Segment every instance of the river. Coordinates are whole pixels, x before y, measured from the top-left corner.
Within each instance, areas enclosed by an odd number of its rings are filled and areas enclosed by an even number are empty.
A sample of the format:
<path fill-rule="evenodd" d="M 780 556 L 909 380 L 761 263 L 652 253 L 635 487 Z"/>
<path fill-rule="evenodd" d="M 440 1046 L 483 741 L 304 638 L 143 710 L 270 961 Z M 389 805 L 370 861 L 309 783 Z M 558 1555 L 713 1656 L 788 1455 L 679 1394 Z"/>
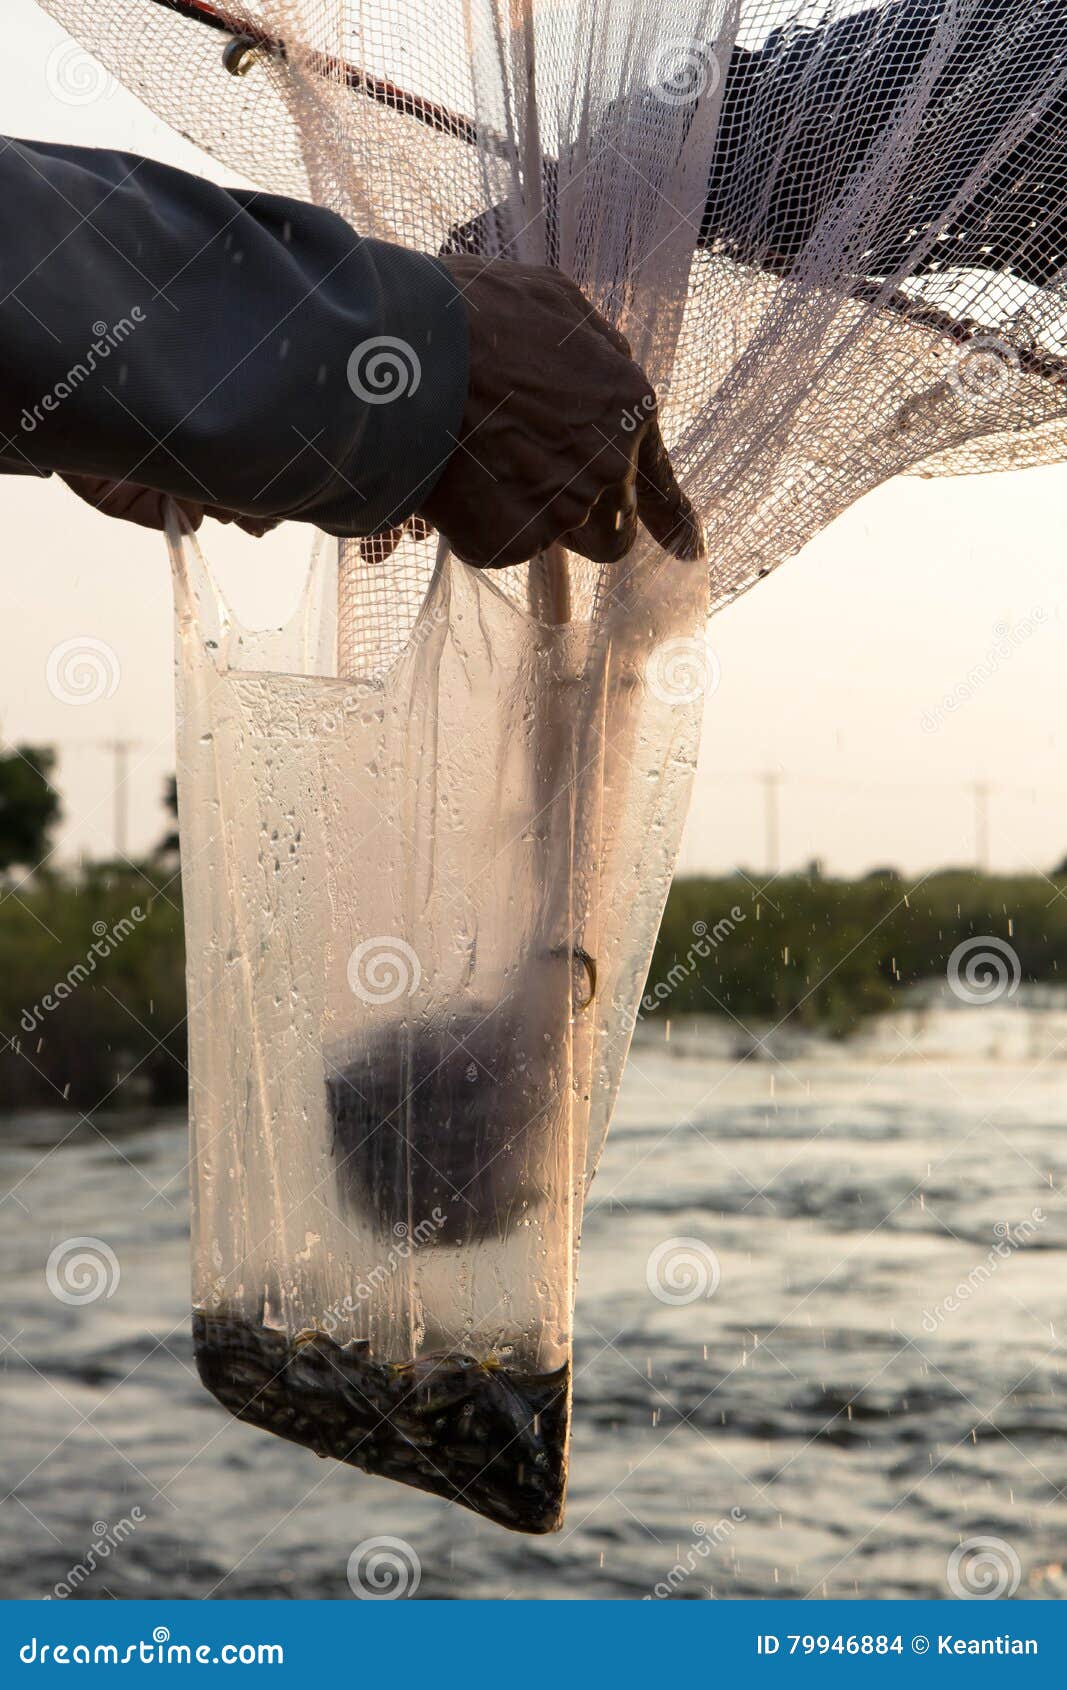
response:
<path fill-rule="evenodd" d="M 446 1504 L 339 1466 L 229 1419 L 198 1385 L 188 1336 L 186 1142 L 181 1118 L 110 1117 L 71 1131 L 71 1116 L 12 1117 L 0 1123 L 3 1282 L 0 1567 L 6 1596 L 348 1598 L 352 1552 L 380 1535 L 401 1540 L 409 1591 L 420 1598 L 945 1597 L 989 1588 L 1022 1598 L 1067 1596 L 1067 1375 L 1065 1371 L 1067 1016 L 1059 1009 L 898 1013 L 844 1047 L 800 1040 L 764 1059 L 739 1060 L 724 1029 L 660 1029 L 637 1044 L 586 1218 L 578 1309 L 572 1478 L 565 1530 L 550 1539 L 517 1538 Z M 80 1235 L 105 1243 L 119 1269 L 111 1294 L 81 1306 L 57 1300 L 45 1280 L 49 1252 Z"/>

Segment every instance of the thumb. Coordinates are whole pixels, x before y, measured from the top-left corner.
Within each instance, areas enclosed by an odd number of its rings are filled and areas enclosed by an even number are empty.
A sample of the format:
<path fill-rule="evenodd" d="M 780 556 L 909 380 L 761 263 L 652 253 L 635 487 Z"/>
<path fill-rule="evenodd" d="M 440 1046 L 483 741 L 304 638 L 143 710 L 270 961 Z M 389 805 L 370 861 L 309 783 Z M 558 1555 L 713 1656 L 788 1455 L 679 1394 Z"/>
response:
<path fill-rule="evenodd" d="M 706 556 L 702 526 L 691 502 L 682 490 L 674 474 L 657 421 L 653 418 L 647 425 L 640 442 L 637 460 L 637 496 L 639 517 L 650 534 L 665 550 L 683 561 L 696 561 Z"/>

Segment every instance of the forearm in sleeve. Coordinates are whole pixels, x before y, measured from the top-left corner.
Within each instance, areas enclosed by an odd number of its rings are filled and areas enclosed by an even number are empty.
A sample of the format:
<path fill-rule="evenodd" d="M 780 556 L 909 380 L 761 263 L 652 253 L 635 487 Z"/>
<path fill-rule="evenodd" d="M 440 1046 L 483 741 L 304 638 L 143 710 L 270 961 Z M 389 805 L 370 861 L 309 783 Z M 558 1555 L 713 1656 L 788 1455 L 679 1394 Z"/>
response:
<path fill-rule="evenodd" d="M 339 216 L 297 201 L 227 188 L 130 154 L 0 140 L 0 470 L 13 472 L 86 474 L 135 483 L 254 517 L 304 519 L 337 534 L 366 535 L 411 515 L 430 491 L 455 445 L 467 387 L 467 312 L 461 297 L 439 261 L 357 235 Z"/>

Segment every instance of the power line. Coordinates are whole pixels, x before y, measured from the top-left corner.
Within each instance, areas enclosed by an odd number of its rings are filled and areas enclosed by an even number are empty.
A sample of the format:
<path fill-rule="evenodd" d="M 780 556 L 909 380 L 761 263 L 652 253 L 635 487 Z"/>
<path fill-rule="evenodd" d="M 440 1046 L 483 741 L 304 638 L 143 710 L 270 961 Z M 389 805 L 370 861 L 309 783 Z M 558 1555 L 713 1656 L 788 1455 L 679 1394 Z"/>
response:
<path fill-rule="evenodd" d="M 779 779 L 792 785 L 814 785 L 851 790 L 872 791 L 943 791 L 954 788 L 973 793 L 975 782 L 966 780 L 892 781 L 876 781 L 864 776 L 830 776 L 812 771 L 787 771 L 779 769 Z M 1023 783 L 999 780 L 986 782 L 991 791 L 1014 794 L 1044 801 L 1050 797 L 1067 799 L 1067 789 L 1051 787 L 1039 779 Z M 699 779 L 703 781 L 763 781 L 766 777 L 762 771 L 750 769 L 736 769 L 728 770 L 700 769 Z"/>
<path fill-rule="evenodd" d="M 1067 793 L 1055 790 L 1039 782 L 1023 784 L 1009 781 L 988 779 L 929 782 L 880 782 L 861 777 L 826 776 L 813 772 L 792 772 L 779 768 L 771 770 L 703 770 L 703 782 L 742 781 L 755 783 L 762 789 L 764 858 L 767 873 L 773 877 L 781 872 L 781 792 L 785 783 L 792 787 L 820 787 L 870 794 L 873 800 L 879 793 L 898 791 L 955 791 L 970 796 L 973 812 L 975 867 L 984 874 L 991 870 L 991 819 L 993 798 L 1000 795 L 1028 798 L 1033 801 L 1067 800 Z"/>

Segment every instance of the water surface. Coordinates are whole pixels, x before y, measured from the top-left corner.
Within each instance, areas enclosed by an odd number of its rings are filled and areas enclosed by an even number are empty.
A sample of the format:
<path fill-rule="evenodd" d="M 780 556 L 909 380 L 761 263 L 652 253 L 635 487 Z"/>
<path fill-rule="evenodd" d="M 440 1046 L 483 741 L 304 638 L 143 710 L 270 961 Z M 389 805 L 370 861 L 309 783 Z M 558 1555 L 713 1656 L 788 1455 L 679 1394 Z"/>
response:
<path fill-rule="evenodd" d="M 553 1539 L 520 1539 L 443 1503 L 337 1465 L 230 1419 L 199 1387 L 188 1337 L 186 1143 L 182 1119 L 101 1120 L 73 1131 L 70 1115 L 10 1118 L 0 1124 L 3 1318 L 0 1567 L 7 1596 L 45 1597 L 118 1528 L 119 1546 L 74 1582 L 78 1597 L 350 1597 L 345 1568 L 355 1546 L 379 1534 L 405 1539 L 420 1560 L 420 1598 L 801 1596 L 946 1597 L 948 1559 L 962 1539 L 995 1536 L 1018 1565 L 1020 1598 L 1067 1595 L 1067 1377 L 1065 1373 L 1067 1016 L 981 1010 L 950 1018 L 897 1016 L 849 1047 L 796 1047 L 775 1060 L 737 1061 L 726 1038 L 690 1034 L 636 1048 L 586 1219 L 578 1312 L 572 1477 L 565 1530 Z M 79 1234 L 106 1242 L 121 1267 L 113 1294 L 81 1307 L 59 1302 L 45 1284 L 49 1251 Z M 649 1263 L 678 1261 L 677 1239 L 714 1267 L 691 1302 L 664 1302 L 648 1288 Z"/>

